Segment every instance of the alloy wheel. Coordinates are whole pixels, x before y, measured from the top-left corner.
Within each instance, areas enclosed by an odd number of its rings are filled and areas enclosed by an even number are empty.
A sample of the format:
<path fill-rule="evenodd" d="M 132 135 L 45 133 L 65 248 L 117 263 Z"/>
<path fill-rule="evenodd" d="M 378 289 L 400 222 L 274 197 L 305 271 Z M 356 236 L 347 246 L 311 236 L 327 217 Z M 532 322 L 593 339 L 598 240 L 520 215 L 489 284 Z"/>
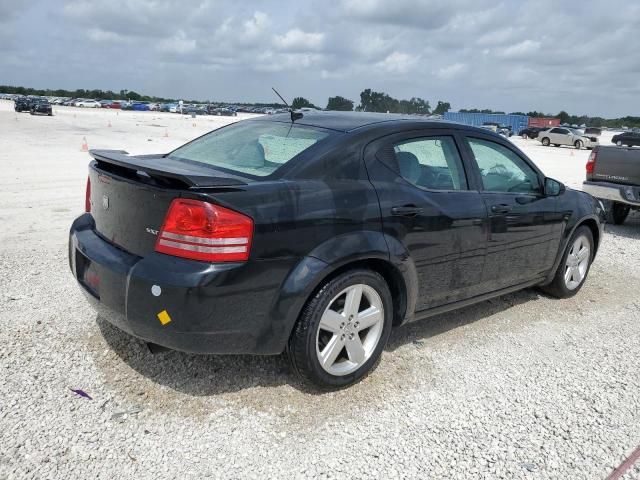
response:
<path fill-rule="evenodd" d="M 375 289 L 365 284 L 358 284 L 347 287 L 332 299 L 322 315 L 316 335 L 316 354 L 322 368 L 331 375 L 342 376 L 354 372 L 369 360 L 380 340 L 384 324 L 384 307 L 381 297 Z"/>
<path fill-rule="evenodd" d="M 585 236 L 581 235 L 575 239 L 567 256 L 564 277 L 566 287 L 570 290 L 576 289 L 582 282 L 586 276 L 590 260 L 590 245 L 589 241 Z"/>

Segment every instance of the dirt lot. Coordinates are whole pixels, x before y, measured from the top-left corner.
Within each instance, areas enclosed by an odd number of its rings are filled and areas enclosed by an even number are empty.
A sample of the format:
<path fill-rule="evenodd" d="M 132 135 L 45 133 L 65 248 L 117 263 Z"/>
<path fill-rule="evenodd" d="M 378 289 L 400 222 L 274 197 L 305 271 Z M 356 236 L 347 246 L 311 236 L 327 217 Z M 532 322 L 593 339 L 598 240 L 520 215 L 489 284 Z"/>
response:
<path fill-rule="evenodd" d="M 67 227 L 83 209 L 88 155 L 80 149 L 85 138 L 90 148 L 121 148 L 133 153 L 162 153 L 231 119 L 223 117 L 192 118 L 151 112 L 124 112 L 57 107 L 52 118 L 13 113 L 11 102 L 0 102 L 0 446 L 0 479 L 7 478 L 419 478 L 603 478 L 640 444 L 640 267 L 640 216 L 633 215 L 623 227 L 609 227 L 586 285 L 575 298 L 559 302 L 530 289 L 394 331 L 379 368 L 367 379 L 349 390 L 319 395 L 300 386 L 283 357 L 195 356 L 174 352 L 152 357 L 144 345 L 103 322 L 87 305 L 67 267 Z M 588 151 L 542 147 L 536 140 L 514 140 L 547 174 L 577 188 L 581 184 Z M 640 478 L 640 464 L 623 478 Z M 92 400 L 75 395 L 70 389 L 83 389 Z"/>

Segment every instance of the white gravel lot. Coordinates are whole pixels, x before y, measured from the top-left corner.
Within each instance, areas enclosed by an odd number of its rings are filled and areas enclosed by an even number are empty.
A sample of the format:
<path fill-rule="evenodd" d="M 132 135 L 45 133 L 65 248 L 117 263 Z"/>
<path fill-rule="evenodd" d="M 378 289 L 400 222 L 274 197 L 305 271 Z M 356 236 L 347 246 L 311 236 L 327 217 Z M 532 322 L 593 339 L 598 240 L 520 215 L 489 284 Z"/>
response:
<path fill-rule="evenodd" d="M 318 394 L 300 385 L 283 357 L 195 356 L 174 352 L 152 357 L 144 345 L 96 317 L 76 285 L 67 265 L 67 228 L 83 208 L 88 156 L 79 150 L 85 136 L 90 148 L 121 148 L 134 153 L 161 153 L 223 123 L 229 118 L 185 118 L 175 114 L 107 111 L 57 107 L 53 118 L 14 114 L 11 102 L 0 101 L 0 448 L 0 479 L 26 478 L 183 479 L 220 478 L 414 478 L 603 479 L 640 444 L 640 215 L 633 215 L 623 227 L 609 227 L 586 285 L 576 297 L 561 302 L 529 289 L 396 330 L 378 369 L 360 384 L 339 392 Z M 514 139 L 547 174 L 579 188 L 588 152 L 542 147 L 537 141 Z M 623 478 L 640 478 L 640 463 Z M 83 389 L 92 400 L 75 395 L 70 389 Z"/>

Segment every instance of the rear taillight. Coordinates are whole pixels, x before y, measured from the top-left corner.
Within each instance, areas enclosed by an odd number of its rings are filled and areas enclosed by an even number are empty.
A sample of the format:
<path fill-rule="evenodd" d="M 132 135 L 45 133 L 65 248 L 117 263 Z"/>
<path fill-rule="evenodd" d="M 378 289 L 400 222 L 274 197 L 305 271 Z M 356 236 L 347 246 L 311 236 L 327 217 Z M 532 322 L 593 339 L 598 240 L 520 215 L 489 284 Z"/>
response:
<path fill-rule="evenodd" d="M 85 204 L 85 212 L 90 214 L 91 210 L 91 185 L 90 176 L 89 178 L 88 176 L 86 185 Z"/>
<path fill-rule="evenodd" d="M 155 248 L 157 252 L 180 257 L 211 262 L 238 261 L 246 261 L 249 257 L 253 231 L 253 220 L 245 215 L 223 207 L 202 201 L 189 199 L 173 199 L 157 239 Z"/>
<path fill-rule="evenodd" d="M 597 156 L 597 154 L 595 150 L 593 150 L 590 155 L 587 162 L 586 166 L 586 170 L 587 174 L 593 174 L 595 168 Z"/>

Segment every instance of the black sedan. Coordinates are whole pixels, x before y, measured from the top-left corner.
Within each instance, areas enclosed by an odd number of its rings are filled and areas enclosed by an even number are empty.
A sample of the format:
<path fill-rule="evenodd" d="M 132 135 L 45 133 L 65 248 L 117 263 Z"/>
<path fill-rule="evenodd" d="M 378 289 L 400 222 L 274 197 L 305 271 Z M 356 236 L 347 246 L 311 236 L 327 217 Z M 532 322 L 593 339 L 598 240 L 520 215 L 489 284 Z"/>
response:
<path fill-rule="evenodd" d="M 30 113 L 31 115 L 42 114 L 46 115 L 51 116 L 53 115 L 52 108 L 51 104 L 46 100 L 39 100 L 35 101 L 31 104 Z"/>
<path fill-rule="evenodd" d="M 14 100 L 14 110 L 17 112 L 29 112 L 33 103 L 33 99 L 29 97 L 19 97 Z"/>
<path fill-rule="evenodd" d="M 630 147 L 633 146 L 640 146 L 640 132 L 627 131 L 620 134 L 614 135 L 612 138 L 612 143 L 617 144 L 615 145 L 621 146 L 625 145 Z"/>
<path fill-rule="evenodd" d="M 527 138 L 532 139 L 536 139 L 538 136 L 540 131 L 544 130 L 544 128 L 538 127 L 527 127 L 519 132 L 519 134 L 522 138 L 527 139 Z"/>
<path fill-rule="evenodd" d="M 574 296 L 583 285 L 601 240 L 604 213 L 597 199 L 546 177 L 513 143 L 490 131 L 458 124 L 382 114 L 331 112 L 294 113 L 240 121 L 207 134 L 167 154 L 132 156 L 121 150 L 93 150 L 87 183 L 86 212 L 74 221 L 70 231 L 69 259 L 72 272 L 101 317 L 150 344 L 188 352 L 226 354 L 279 354 L 286 350 L 295 371 L 320 387 L 337 388 L 357 382 L 377 364 L 392 329 L 400 325 L 528 287 L 539 286 L 559 299 Z"/>

